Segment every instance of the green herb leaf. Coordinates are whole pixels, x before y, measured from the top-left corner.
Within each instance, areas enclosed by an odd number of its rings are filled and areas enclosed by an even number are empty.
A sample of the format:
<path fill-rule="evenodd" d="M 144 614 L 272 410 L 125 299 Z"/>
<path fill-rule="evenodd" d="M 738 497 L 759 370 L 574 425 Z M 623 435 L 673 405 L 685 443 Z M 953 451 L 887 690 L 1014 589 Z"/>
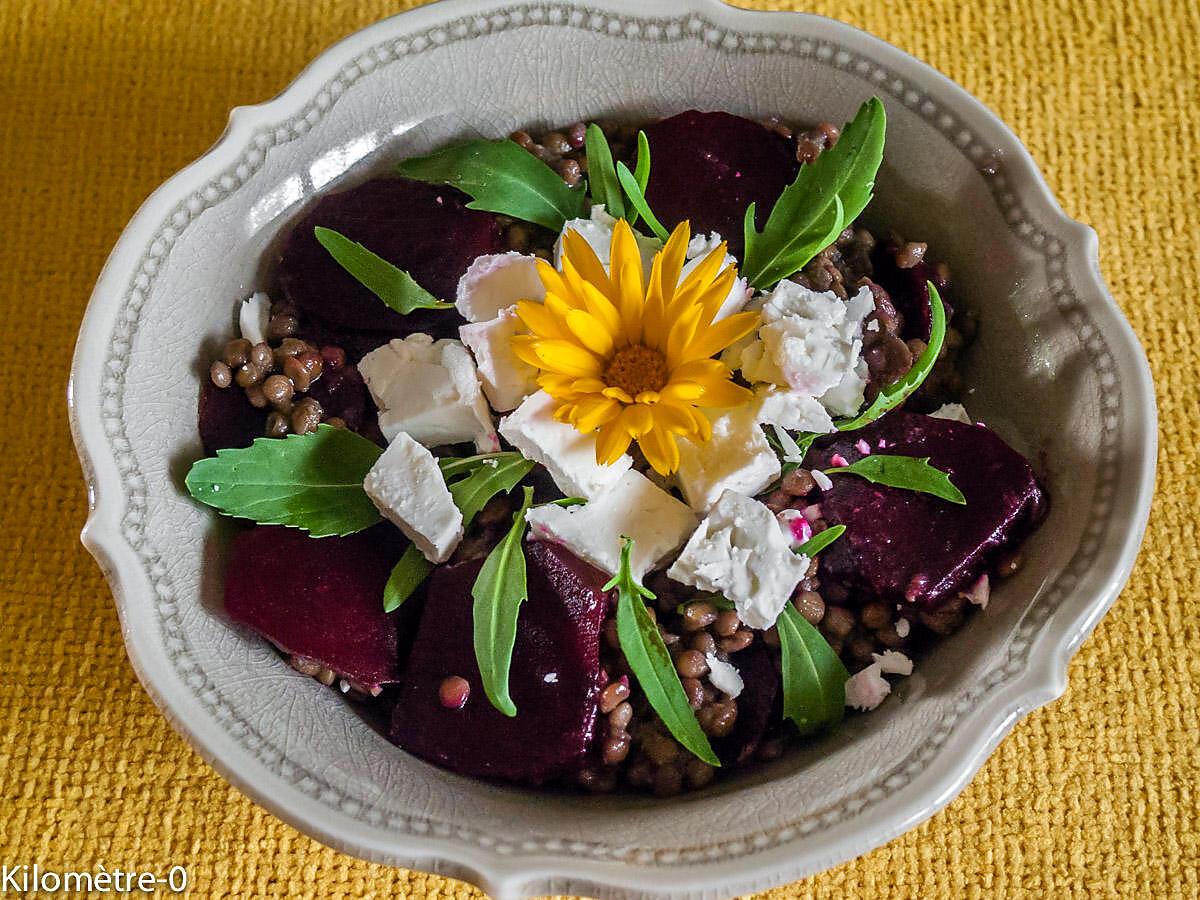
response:
<path fill-rule="evenodd" d="M 929 457 L 921 458 L 900 455 L 870 454 L 847 466 L 824 469 L 826 475 L 850 474 L 859 476 L 873 483 L 930 494 L 956 504 L 966 505 L 964 494 L 951 482 L 949 474 L 929 464 Z"/>
<path fill-rule="evenodd" d="M 839 431 L 852 431 L 866 426 L 903 402 L 922 384 L 937 362 L 946 335 L 946 319 L 944 305 L 936 288 L 931 282 L 927 282 L 931 306 L 931 335 L 926 348 L 919 356 L 908 373 L 883 389 L 869 406 L 853 418 L 835 423 Z"/>
<path fill-rule="evenodd" d="M 617 219 L 624 218 L 626 214 L 623 194 L 617 176 L 609 144 L 603 132 L 598 125 L 593 123 L 588 125 L 585 138 L 585 149 L 588 167 L 588 177 L 593 203 L 604 205 L 610 215 Z"/>
<path fill-rule="evenodd" d="M 616 166 L 618 179 L 630 203 L 636 212 L 640 215 L 658 238 L 665 243 L 669 239 L 670 234 L 653 213 L 646 200 L 643 189 L 633 174 L 623 162 L 618 162 Z"/>
<path fill-rule="evenodd" d="M 285 439 L 259 438 L 248 448 L 219 450 L 217 456 L 194 462 L 184 482 L 193 497 L 227 515 L 247 519 L 260 524 L 286 525 L 308 531 L 313 537 L 342 536 L 361 531 L 381 520 L 379 512 L 363 489 L 362 482 L 383 451 L 374 443 L 350 431 L 321 424 L 316 431 L 305 435 L 288 435 Z"/>
<path fill-rule="evenodd" d="M 788 602 L 777 620 L 776 627 L 780 642 L 783 689 L 783 714 L 799 728 L 803 735 L 837 724 L 843 718 L 845 701 L 845 683 L 849 675 L 839 658 L 817 629 L 804 618 L 792 604 Z"/>
<path fill-rule="evenodd" d="M 473 606 L 473 637 L 476 658 L 485 692 L 492 705 L 506 716 L 515 717 L 518 711 L 509 694 L 509 675 L 516 634 L 519 606 L 527 600 L 527 581 L 526 562 L 521 544 L 526 528 L 525 516 L 533 500 L 533 488 L 525 487 L 523 505 L 514 517 L 512 528 L 488 556 L 472 588 Z"/>
<path fill-rule="evenodd" d="M 433 570 L 434 564 L 428 561 L 415 544 L 409 544 L 401 558 L 392 570 L 384 589 L 383 607 L 385 612 L 391 612 L 399 607 L 412 596 Z"/>
<path fill-rule="evenodd" d="M 633 171 L 633 177 L 640 189 L 643 198 L 649 180 L 651 159 L 648 139 L 644 132 L 639 130 L 637 137 L 637 154 L 635 167 Z M 631 226 L 636 224 L 640 216 L 636 208 L 629 212 L 629 222 Z"/>
<path fill-rule="evenodd" d="M 477 464 L 467 476 L 450 484 L 449 489 L 464 518 L 465 528 L 492 497 L 501 492 L 508 493 L 529 474 L 535 464 L 514 451 L 495 454 Z M 445 468 L 442 475 L 446 477 Z"/>
<path fill-rule="evenodd" d="M 670 655 L 654 622 L 646 609 L 644 599 L 654 599 L 654 594 L 637 582 L 630 569 L 631 540 L 624 537 L 619 572 L 605 585 L 604 590 L 618 589 L 617 628 L 620 646 L 633 673 L 652 707 L 675 738 L 694 755 L 713 766 L 720 764 L 689 703 Z"/>
<path fill-rule="evenodd" d="M 754 203 L 747 209 L 744 222 L 745 252 L 740 274 L 756 288 L 764 290 L 801 269 L 822 249 L 830 244 L 847 225 L 860 215 L 871 199 L 876 175 L 882 160 L 887 117 L 878 97 L 872 97 L 859 110 L 834 146 L 820 154 L 814 162 L 802 166 L 794 182 L 780 194 L 761 232 L 756 229 Z"/>
<path fill-rule="evenodd" d="M 316 239 L 330 254 L 339 265 L 382 300 L 389 308 L 405 316 L 417 309 L 442 309 L 453 308 L 453 304 L 441 301 L 425 290 L 407 273 L 360 244 L 331 229 L 319 226 L 313 228 Z"/>
<path fill-rule="evenodd" d="M 560 232 L 566 220 L 577 218 L 583 214 L 584 188 L 569 188 L 554 170 L 511 140 L 493 141 L 478 139 L 456 144 L 428 156 L 405 160 L 396 167 L 399 175 L 424 182 L 449 184 L 473 197 L 467 207 L 503 214 Z"/>
<path fill-rule="evenodd" d="M 846 530 L 846 526 L 839 524 L 830 527 L 815 535 L 795 550 L 798 555 L 803 555 L 811 559 L 841 537 Z"/>
<path fill-rule="evenodd" d="M 734 610 L 736 607 L 734 603 L 721 595 L 713 594 L 698 594 L 690 600 L 678 604 L 676 608 L 676 613 L 682 615 L 687 607 L 692 603 L 697 602 L 707 602 L 713 605 L 717 610 L 726 611 Z"/>

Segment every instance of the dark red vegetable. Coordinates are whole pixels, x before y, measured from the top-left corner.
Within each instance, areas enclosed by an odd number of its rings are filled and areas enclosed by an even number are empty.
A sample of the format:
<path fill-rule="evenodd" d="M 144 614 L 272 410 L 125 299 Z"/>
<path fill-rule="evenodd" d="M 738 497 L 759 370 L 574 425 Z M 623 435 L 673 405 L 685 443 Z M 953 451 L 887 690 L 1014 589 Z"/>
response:
<path fill-rule="evenodd" d="M 198 408 L 198 426 L 205 454 L 211 456 L 221 449 L 248 447 L 255 438 L 263 436 L 267 411 L 258 409 L 251 405 L 243 389 L 235 385 L 220 389 L 205 376 L 201 386 Z"/>

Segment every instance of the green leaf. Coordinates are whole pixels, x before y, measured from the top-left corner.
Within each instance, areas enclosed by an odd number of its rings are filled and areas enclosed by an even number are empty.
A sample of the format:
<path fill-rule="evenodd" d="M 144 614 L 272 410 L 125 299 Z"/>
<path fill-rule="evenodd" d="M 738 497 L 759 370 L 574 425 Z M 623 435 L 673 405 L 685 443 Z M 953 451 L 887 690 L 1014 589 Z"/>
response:
<path fill-rule="evenodd" d="M 604 205 L 610 215 L 616 218 L 624 218 L 626 214 L 623 194 L 617 176 L 609 144 L 603 132 L 598 125 L 592 123 L 587 126 L 585 141 L 585 149 L 588 167 L 589 185 L 594 203 Z"/>
<path fill-rule="evenodd" d="M 475 653 L 485 693 L 494 707 L 508 717 L 515 717 L 518 711 L 509 694 L 509 675 L 516 634 L 519 606 L 527 600 L 527 583 L 526 562 L 521 544 L 526 528 L 525 516 L 533 500 L 533 488 L 525 487 L 523 505 L 515 515 L 511 529 L 488 556 L 472 588 L 473 606 L 473 636 Z"/>
<path fill-rule="evenodd" d="M 859 476 L 873 483 L 929 494 L 959 505 L 966 505 L 966 500 L 963 494 L 951 481 L 948 473 L 929 464 L 929 457 L 921 458 L 900 455 L 870 454 L 847 466 L 824 469 L 826 475 L 850 474 Z"/>
<path fill-rule="evenodd" d="M 656 625 L 647 611 L 644 599 L 654 599 L 654 595 L 635 580 L 630 569 L 631 540 L 624 537 L 619 572 L 605 585 L 604 590 L 618 589 L 618 599 L 616 620 L 620 646 L 633 673 L 652 707 L 675 738 L 694 755 L 713 766 L 720 766 L 720 762 L 698 722 L 685 694 L 678 674 Z"/>
<path fill-rule="evenodd" d="M 927 282 L 932 312 L 930 339 L 925 349 L 905 375 L 883 389 L 869 406 L 853 418 L 835 423 L 839 431 L 852 431 L 866 426 L 903 402 L 922 384 L 937 362 L 946 335 L 946 319 L 944 305 L 936 288 L 931 282 Z"/>
<path fill-rule="evenodd" d="M 508 493 L 529 474 L 535 464 L 515 452 L 491 455 L 478 463 L 468 475 L 450 484 L 449 489 L 464 518 L 465 528 L 492 497 L 501 492 Z M 443 468 L 443 478 L 447 474 Z"/>
<path fill-rule="evenodd" d="M 859 110 L 834 146 L 820 154 L 814 162 L 802 166 L 794 182 L 785 189 L 776 201 L 762 231 L 756 229 L 754 203 L 747 209 L 744 222 L 745 252 L 740 274 L 756 288 L 764 290 L 801 269 L 822 249 L 834 241 L 839 233 L 859 216 L 872 198 L 875 178 L 882 160 L 887 118 L 878 97 L 871 97 Z"/>
<path fill-rule="evenodd" d="M 846 526 L 839 524 L 830 527 L 815 535 L 795 550 L 798 555 L 803 555 L 811 559 L 841 537 L 846 530 Z"/>
<path fill-rule="evenodd" d="M 397 171 L 402 176 L 424 182 L 449 184 L 472 197 L 469 208 L 500 213 L 560 232 L 566 220 L 582 217 L 585 191 L 582 187 L 569 188 L 552 168 L 510 140 L 493 141 L 478 139 L 459 143 L 424 157 L 408 159 L 398 164 Z"/>
<path fill-rule="evenodd" d="M 783 715 L 799 728 L 803 735 L 837 724 L 843 718 L 845 701 L 845 683 L 849 675 L 839 658 L 817 629 L 802 616 L 789 601 L 775 623 L 780 642 L 783 689 Z"/>
<path fill-rule="evenodd" d="M 728 611 L 736 609 L 736 605 L 731 601 L 721 595 L 713 594 L 698 594 L 689 600 L 678 604 L 676 608 L 676 613 L 682 615 L 688 605 L 695 602 L 707 602 L 713 605 L 717 609 L 723 611 Z"/>
<path fill-rule="evenodd" d="M 385 586 L 383 604 L 384 612 L 391 612 L 399 607 L 411 597 L 433 570 L 434 564 L 428 561 L 415 544 L 409 544 L 401 558 L 393 569 Z"/>
<path fill-rule="evenodd" d="M 651 160 L 648 139 L 644 132 L 639 130 L 637 137 L 637 154 L 635 167 L 633 171 L 634 179 L 640 189 L 643 200 L 649 178 Z M 629 212 L 629 222 L 631 226 L 635 225 L 640 216 L 636 208 Z"/>
<path fill-rule="evenodd" d="M 453 308 L 453 304 L 440 301 L 422 287 L 407 273 L 358 243 L 331 229 L 319 226 L 313 228 L 316 239 L 330 254 L 339 265 L 382 300 L 389 308 L 405 316 L 417 309 L 444 309 Z"/>
<path fill-rule="evenodd" d="M 372 442 L 348 430 L 321 424 L 316 431 L 305 435 L 288 435 L 285 439 L 259 438 L 248 448 L 219 450 L 217 456 L 194 462 L 184 482 L 193 497 L 227 515 L 251 520 L 259 524 L 285 525 L 308 531 L 313 537 L 342 536 L 361 531 L 380 521 L 380 514 L 363 489 L 363 480 L 383 451 Z"/>
<path fill-rule="evenodd" d="M 646 200 L 643 189 L 634 176 L 623 162 L 617 162 L 616 167 L 619 181 L 635 211 L 640 215 L 658 238 L 665 243 L 669 239 L 670 234 L 653 213 Z"/>

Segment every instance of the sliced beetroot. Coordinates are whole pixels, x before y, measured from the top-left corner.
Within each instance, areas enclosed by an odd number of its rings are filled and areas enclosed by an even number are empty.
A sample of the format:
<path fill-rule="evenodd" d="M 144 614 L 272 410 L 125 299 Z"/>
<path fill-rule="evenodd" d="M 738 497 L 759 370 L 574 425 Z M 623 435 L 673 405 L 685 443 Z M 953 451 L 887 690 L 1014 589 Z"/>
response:
<path fill-rule="evenodd" d="M 872 452 L 929 458 L 932 465 L 947 472 L 968 502 L 961 506 L 924 493 L 877 485 L 851 474 L 832 476 L 833 487 L 820 500 L 823 518 L 830 524 L 845 524 L 847 531 L 822 554 L 822 580 L 842 585 L 856 601 L 909 602 L 930 609 L 977 579 L 1003 549 L 1014 546 L 1041 520 L 1047 501 L 1027 460 L 986 427 L 899 411 L 810 452 L 805 464 L 826 469 L 838 453 L 850 464 L 863 457 L 856 443 L 864 440 Z"/>
<path fill-rule="evenodd" d="M 454 310 L 418 311 L 405 317 L 387 308 L 379 298 L 351 277 L 317 241 L 312 230 L 318 225 L 336 230 L 409 273 L 420 285 L 440 299 L 454 299 L 458 280 L 477 256 L 505 249 L 500 225 L 492 213 L 466 209 L 467 197 L 453 188 L 394 178 L 378 178 L 346 191 L 324 195 L 294 227 L 285 242 L 279 262 L 280 284 L 286 296 L 300 310 L 302 322 L 319 321 L 340 339 L 342 331 L 380 333 L 389 336 L 402 336 L 425 329 L 454 334 L 461 321 Z"/>
<path fill-rule="evenodd" d="M 243 389 L 237 386 L 218 388 L 206 377 L 202 383 L 198 406 L 198 426 L 205 454 L 211 456 L 221 449 L 248 447 L 254 439 L 264 435 L 266 412 L 251 405 Z"/>
<path fill-rule="evenodd" d="M 652 165 L 646 196 L 651 208 L 668 229 L 684 219 L 690 220 L 693 233 L 718 231 L 729 243 L 732 254 L 741 259 L 745 210 L 752 201 L 757 203 L 757 223 L 763 225 L 775 200 L 796 175 L 799 168 L 792 143 L 757 122 L 723 112 L 702 112 L 691 110 L 650 125 L 645 130 L 650 145 Z"/>
<path fill-rule="evenodd" d="M 901 268 L 896 263 L 896 256 L 901 248 L 893 241 L 885 241 L 878 244 L 872 256 L 873 279 L 886 290 L 893 306 L 903 317 L 903 327 L 899 335 L 905 339 L 918 338 L 928 342 L 932 325 L 932 312 L 927 282 L 933 282 L 946 308 L 947 320 L 954 314 L 947 297 L 948 280 L 932 266 L 922 260 L 910 268 Z"/>
<path fill-rule="evenodd" d="M 774 664 L 771 651 L 760 641 L 731 656 L 731 661 L 738 669 L 744 685 L 743 690 L 737 699 L 737 717 L 733 730 L 727 735 L 714 741 L 713 746 L 724 766 L 736 766 L 752 759 L 763 739 L 770 724 L 779 720 L 780 675 Z"/>
<path fill-rule="evenodd" d="M 255 630 L 286 653 L 309 657 L 371 693 L 378 693 L 382 686 L 400 680 L 397 631 L 403 617 L 414 618 L 418 611 L 408 603 L 397 613 L 385 614 L 382 607 L 383 587 L 403 548 L 403 539 L 390 523 L 347 537 L 311 538 L 296 529 L 262 525 L 236 535 L 232 543 L 225 578 L 225 609 L 230 618 Z"/>
<path fill-rule="evenodd" d="M 598 638 L 608 603 L 603 587 L 607 577 L 560 546 L 539 542 L 526 543 L 528 601 L 521 607 L 509 681 L 510 693 L 519 713 L 510 719 L 492 707 L 483 690 L 473 648 L 472 587 L 483 561 L 475 560 L 438 568 L 429 584 L 428 597 L 393 715 L 391 739 L 409 752 L 461 774 L 537 784 L 581 769 L 594 734 L 601 675 Z M 445 707 L 439 696 L 442 681 L 455 675 L 467 680 L 471 689 L 462 708 Z"/>
<path fill-rule="evenodd" d="M 324 372 L 310 387 L 307 395 L 319 401 L 326 417 L 340 417 L 351 431 L 360 432 L 375 419 L 377 412 L 361 375 L 355 366 L 347 366 L 336 370 Z"/>

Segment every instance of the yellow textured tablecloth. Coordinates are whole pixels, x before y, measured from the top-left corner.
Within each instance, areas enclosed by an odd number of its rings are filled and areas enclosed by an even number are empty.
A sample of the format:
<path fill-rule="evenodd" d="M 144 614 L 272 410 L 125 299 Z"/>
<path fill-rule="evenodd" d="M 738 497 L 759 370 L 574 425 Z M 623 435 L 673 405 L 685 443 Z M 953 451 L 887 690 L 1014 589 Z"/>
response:
<path fill-rule="evenodd" d="M 172 732 L 142 690 L 127 663 L 109 590 L 77 539 L 87 505 L 66 422 L 65 385 L 77 324 L 106 254 L 139 202 L 166 177 L 207 149 L 224 127 L 228 108 L 273 96 L 322 48 L 362 25 L 412 4 L 375 0 L 213 0 L 197 3 L 101 0 L 0 0 L 0 351 L 0 393 L 8 411 L 0 428 L 0 863 L 58 868 L 189 866 L 193 890 L 204 896 L 380 894 L 425 897 L 478 893 L 459 882 L 364 863 L 324 848 L 268 815 L 222 781 Z M 1200 702 L 1200 585 L 1197 540 L 1200 344 L 1200 5 L 1192 0 L 1059 0 L 1055 2 L 822 0 L 805 7 L 863 27 L 938 67 L 998 112 L 1027 143 L 1068 213 L 1098 228 L 1105 276 L 1148 351 L 1157 384 L 1162 426 L 1158 493 L 1146 544 L 1129 586 L 1073 662 L 1067 696 L 1021 722 L 961 796 L 924 826 L 869 855 L 772 896 L 879 897 L 1200 897 Z"/>

